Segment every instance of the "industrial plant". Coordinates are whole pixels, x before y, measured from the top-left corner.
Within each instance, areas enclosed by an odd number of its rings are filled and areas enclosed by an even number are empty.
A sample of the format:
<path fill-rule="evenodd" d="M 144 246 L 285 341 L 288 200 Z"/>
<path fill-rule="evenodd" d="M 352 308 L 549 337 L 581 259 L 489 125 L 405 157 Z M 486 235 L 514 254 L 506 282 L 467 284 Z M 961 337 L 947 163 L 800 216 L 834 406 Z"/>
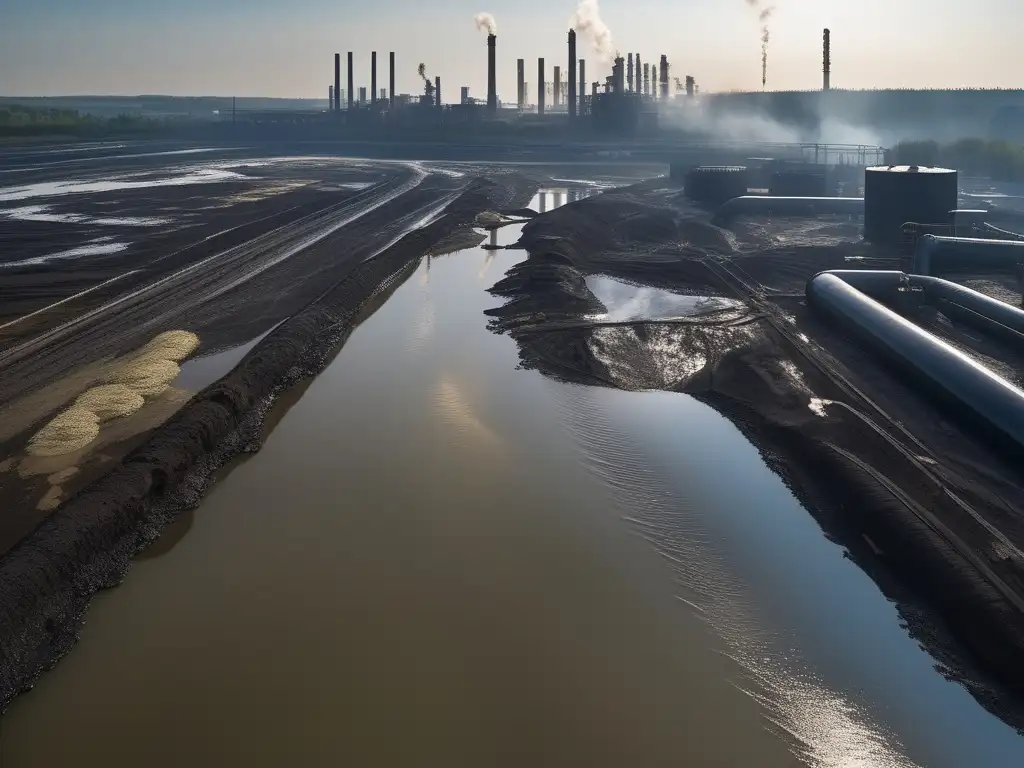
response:
<path fill-rule="evenodd" d="M 700 91 L 694 76 L 673 77 L 668 57 L 662 54 L 643 59 L 640 53 L 616 54 L 607 73 L 588 81 L 587 59 L 577 57 L 577 31 L 569 29 L 566 49 L 561 57 L 539 57 L 534 68 L 521 58 L 514 60 L 517 88 L 515 100 L 502 99 L 497 87 L 499 65 L 498 36 L 492 29 L 486 35 L 487 94 L 482 98 L 474 97 L 467 86 L 460 84 L 450 92 L 461 94 L 457 100 L 444 100 L 441 78 L 428 76 L 428 65 L 396 62 L 396 52 L 388 52 L 388 87 L 378 88 L 378 52 L 359 55 L 347 51 L 344 83 L 341 53 L 334 53 L 333 83 L 327 86 L 328 109 L 321 113 L 261 113 L 234 115 L 233 120 L 305 123 L 331 121 L 344 133 L 362 133 L 370 130 L 446 126 L 456 128 L 485 121 L 501 121 L 524 125 L 561 125 L 565 120 L 587 124 L 580 129 L 607 135 L 630 136 L 648 134 L 658 130 L 659 111 L 684 108 L 683 102 L 669 103 L 678 98 L 693 99 Z M 423 86 L 418 94 L 396 92 L 396 67 L 415 68 Z M 592 77 L 599 74 L 600 65 L 592 61 L 590 71 Z"/>

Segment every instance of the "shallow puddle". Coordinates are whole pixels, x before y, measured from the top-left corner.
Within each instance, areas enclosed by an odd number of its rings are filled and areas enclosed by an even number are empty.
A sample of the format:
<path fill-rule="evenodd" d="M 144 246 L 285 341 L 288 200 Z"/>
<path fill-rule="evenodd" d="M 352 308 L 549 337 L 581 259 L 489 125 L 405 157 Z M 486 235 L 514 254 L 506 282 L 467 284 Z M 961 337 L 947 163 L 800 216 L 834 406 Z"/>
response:
<path fill-rule="evenodd" d="M 605 306 L 608 311 L 601 319 L 615 322 L 626 321 L 671 319 L 708 313 L 728 309 L 742 309 L 745 305 L 733 299 L 714 297 L 683 295 L 661 289 L 633 284 L 603 275 L 593 275 L 586 278 L 587 287 Z"/>
<path fill-rule="evenodd" d="M 519 368 L 515 342 L 489 332 L 483 310 L 500 302 L 486 292 L 523 253 L 473 249 L 429 260 L 356 330 L 324 373 L 277 405 L 262 452 L 227 471 L 200 507 L 131 570 L 123 586 L 96 599 L 79 645 L 33 691 L 17 700 L 0 723 L 0 763 L 21 766 L 76 764 L 148 765 L 605 766 L 793 765 L 782 737 L 768 731 L 768 722 L 799 742 L 806 762 L 822 766 L 996 766 L 1024 764 L 1024 741 L 935 671 L 873 583 L 822 532 L 739 432 L 715 412 L 685 395 L 569 386 Z M 518 226 L 499 231 L 500 244 L 517 240 Z"/>

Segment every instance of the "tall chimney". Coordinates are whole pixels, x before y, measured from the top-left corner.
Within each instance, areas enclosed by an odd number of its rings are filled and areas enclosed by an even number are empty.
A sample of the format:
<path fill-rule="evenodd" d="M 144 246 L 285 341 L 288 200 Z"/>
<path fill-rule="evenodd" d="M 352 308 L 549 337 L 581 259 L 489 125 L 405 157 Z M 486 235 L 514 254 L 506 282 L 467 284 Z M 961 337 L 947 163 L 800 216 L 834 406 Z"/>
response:
<path fill-rule="evenodd" d="M 545 99 L 545 62 L 542 56 L 538 61 L 538 115 L 544 115 Z"/>
<path fill-rule="evenodd" d="M 642 67 L 640 55 L 641 54 L 637 53 L 634 56 L 635 88 L 635 92 L 642 95 L 643 93 L 643 86 Z"/>
<path fill-rule="evenodd" d="M 390 105 L 393 109 L 395 105 L 395 52 L 390 52 L 389 91 Z"/>
<path fill-rule="evenodd" d="M 487 108 L 489 113 L 494 114 L 497 112 L 496 73 L 496 34 L 489 34 L 487 38 L 488 54 L 488 73 L 487 96 Z"/>
<path fill-rule="evenodd" d="M 354 92 L 354 79 L 353 56 L 353 52 L 348 52 L 347 57 L 348 68 L 347 79 L 347 84 L 348 88 L 347 93 L 347 105 L 349 110 L 353 110 Z"/>
<path fill-rule="evenodd" d="M 525 66 L 525 59 L 517 59 L 517 103 L 519 108 L 523 109 L 526 104 Z"/>
<path fill-rule="evenodd" d="M 634 63 L 633 54 L 629 53 L 627 56 L 627 91 L 632 92 L 634 87 Z"/>
<path fill-rule="evenodd" d="M 656 99 L 658 94 L 658 69 L 656 65 L 652 64 L 650 69 L 651 75 L 651 84 L 650 95 Z"/>
<path fill-rule="evenodd" d="M 584 108 L 586 92 L 586 83 L 585 60 L 580 58 L 579 63 L 579 113 L 581 116 L 585 112 Z"/>
<path fill-rule="evenodd" d="M 830 30 L 826 28 L 823 32 L 823 90 L 826 91 L 830 90 Z"/>
<path fill-rule="evenodd" d="M 378 92 L 377 87 L 377 55 L 374 50 L 371 54 L 371 79 L 370 96 L 371 106 L 375 106 Z"/>
<path fill-rule="evenodd" d="M 568 106 L 570 119 L 577 117 L 577 100 L 576 77 L 577 70 L 576 49 L 576 35 L 575 31 L 570 29 L 568 37 L 568 62 L 569 66 L 568 79 Z"/>
<path fill-rule="evenodd" d="M 435 103 L 436 107 L 440 110 L 442 105 L 441 95 L 441 80 L 439 76 L 435 76 Z"/>
<path fill-rule="evenodd" d="M 649 63 L 645 63 L 643 67 L 643 86 L 642 90 L 644 96 L 650 96 L 650 67 Z"/>
<path fill-rule="evenodd" d="M 662 55 L 660 61 L 660 74 L 659 78 L 660 92 L 660 98 L 663 100 L 667 100 L 669 96 L 669 63 L 666 55 Z"/>
<path fill-rule="evenodd" d="M 559 65 L 555 65 L 553 75 L 554 80 L 553 83 L 553 100 L 552 102 L 553 106 L 559 106 L 561 102 L 561 73 Z"/>
<path fill-rule="evenodd" d="M 341 83 L 340 74 L 340 53 L 335 53 L 334 66 L 335 70 L 334 75 L 334 95 L 333 102 L 331 106 L 334 110 L 340 110 L 340 87 Z"/>

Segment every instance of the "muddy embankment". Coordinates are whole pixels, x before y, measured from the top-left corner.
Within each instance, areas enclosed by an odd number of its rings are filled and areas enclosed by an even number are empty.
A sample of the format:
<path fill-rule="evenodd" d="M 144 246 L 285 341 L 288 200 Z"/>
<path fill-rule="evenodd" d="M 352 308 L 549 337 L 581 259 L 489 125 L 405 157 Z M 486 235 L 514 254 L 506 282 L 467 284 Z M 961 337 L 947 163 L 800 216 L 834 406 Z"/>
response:
<path fill-rule="evenodd" d="M 729 231 L 711 226 L 708 215 L 690 207 L 675 192 L 653 184 L 607 193 L 541 215 L 525 227 L 520 244 L 531 256 L 492 289 L 509 303 L 490 312 L 493 330 L 510 334 L 519 345 L 522 364 L 563 380 L 628 389 L 658 389 L 690 393 L 733 420 L 820 523 L 826 535 L 842 545 L 898 606 L 911 631 L 951 677 L 959 680 L 986 706 L 1020 727 L 1020 694 L 1024 693 L 1024 602 L 1024 570 L 1011 548 L 1020 546 L 1023 502 L 1016 468 L 965 431 L 941 418 L 914 390 L 844 338 L 841 332 L 816 322 L 800 299 L 805 281 L 818 271 L 864 263 L 891 268 L 891 256 L 866 252 L 849 221 L 826 219 L 788 223 L 746 222 Z M 746 309 L 717 309 L 667 321 L 610 322 L 600 319 L 605 307 L 587 287 L 586 276 L 601 274 L 692 295 L 740 298 Z"/>
<path fill-rule="evenodd" d="M 522 207 L 536 186 L 521 177 L 505 176 L 497 180 L 473 180 L 435 221 L 408 234 L 377 256 L 361 265 L 278 328 L 252 350 L 231 373 L 199 393 L 113 469 L 68 500 L 0 560 L 0 705 L 6 705 L 73 646 L 86 607 L 97 590 L 117 584 L 123 577 L 134 555 L 158 537 L 162 528 L 182 511 L 197 505 L 214 472 L 233 456 L 259 448 L 262 421 L 275 396 L 299 381 L 318 372 L 334 350 L 363 318 L 415 269 L 421 256 L 435 245 L 464 231 L 480 210 Z"/>

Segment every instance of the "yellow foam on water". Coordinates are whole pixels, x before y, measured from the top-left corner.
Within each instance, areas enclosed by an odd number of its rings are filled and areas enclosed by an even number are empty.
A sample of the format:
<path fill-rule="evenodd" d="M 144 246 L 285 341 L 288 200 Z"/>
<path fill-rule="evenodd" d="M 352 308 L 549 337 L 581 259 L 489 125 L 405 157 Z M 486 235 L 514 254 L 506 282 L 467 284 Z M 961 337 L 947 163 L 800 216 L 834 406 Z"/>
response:
<path fill-rule="evenodd" d="M 35 434 L 30 440 L 27 447 L 27 454 L 34 456 L 57 456 L 81 450 L 94 440 L 99 433 L 99 417 L 93 412 L 84 408 L 72 407 L 59 414 Z"/>
<path fill-rule="evenodd" d="M 145 401 L 142 395 L 133 389 L 123 384 L 107 384 L 91 388 L 79 396 L 74 403 L 75 407 L 83 408 L 96 414 L 100 422 L 130 415 L 143 406 Z"/>
<path fill-rule="evenodd" d="M 175 361 L 181 361 L 193 353 L 198 347 L 200 342 L 199 338 L 195 333 L 179 330 L 160 333 L 138 350 L 137 357 L 147 359 L 159 359 Z"/>

